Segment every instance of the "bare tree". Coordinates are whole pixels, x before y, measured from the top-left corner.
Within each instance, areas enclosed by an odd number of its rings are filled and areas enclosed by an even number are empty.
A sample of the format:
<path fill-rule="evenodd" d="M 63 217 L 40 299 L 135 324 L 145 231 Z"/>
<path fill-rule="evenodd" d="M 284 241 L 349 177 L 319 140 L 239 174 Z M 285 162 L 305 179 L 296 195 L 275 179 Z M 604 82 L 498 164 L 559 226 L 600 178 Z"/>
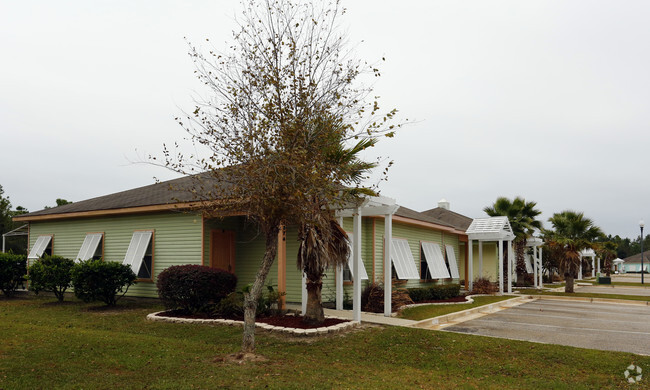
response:
<path fill-rule="evenodd" d="M 209 96 L 197 99 L 194 111 L 177 119 L 199 152 L 189 155 L 164 146 L 164 164 L 172 170 L 186 174 L 197 173 L 192 189 L 203 210 L 211 215 L 223 215 L 234 212 L 242 213 L 259 225 L 265 236 L 266 250 L 250 292 L 245 297 L 245 320 L 242 353 L 254 352 L 254 331 L 257 300 L 277 252 L 279 226 L 298 226 L 303 239 L 317 237 L 331 247 L 342 247 L 331 238 L 346 239 L 331 222 L 333 218 L 332 210 L 345 202 L 354 201 L 365 191 L 361 188 L 365 163 L 358 160 L 347 161 L 341 158 L 341 153 L 357 148 L 364 149 L 373 145 L 379 136 L 391 136 L 398 125 L 391 125 L 395 110 L 379 115 L 377 99 L 368 99 L 371 89 L 358 82 L 362 75 L 380 75 L 376 68 L 353 58 L 351 51 L 345 49 L 346 40 L 336 23 L 344 10 L 337 1 L 320 6 L 308 3 L 297 4 L 287 0 L 250 1 L 246 2 L 231 44 L 225 51 L 203 49 L 191 44 L 189 53 L 194 61 L 198 78 L 209 89 Z M 334 253 L 339 262 L 344 257 L 339 250 L 326 250 L 319 253 L 328 256 Z"/>

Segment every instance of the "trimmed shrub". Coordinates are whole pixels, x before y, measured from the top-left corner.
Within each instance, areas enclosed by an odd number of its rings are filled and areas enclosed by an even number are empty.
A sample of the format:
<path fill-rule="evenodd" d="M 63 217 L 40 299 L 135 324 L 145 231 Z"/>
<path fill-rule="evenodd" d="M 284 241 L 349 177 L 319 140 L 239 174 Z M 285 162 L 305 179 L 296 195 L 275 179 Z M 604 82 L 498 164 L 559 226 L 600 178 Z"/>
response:
<path fill-rule="evenodd" d="M 243 317 L 244 313 L 244 294 L 250 291 L 252 285 L 247 285 L 240 291 L 231 293 L 226 297 L 219 301 L 214 307 L 214 314 L 226 317 Z M 277 291 L 271 286 L 267 284 L 267 290 L 259 297 L 256 313 L 256 317 L 270 316 L 281 314 L 281 306 L 280 299 L 287 294 L 284 292 Z"/>
<path fill-rule="evenodd" d="M 481 278 L 476 278 L 473 282 L 473 289 L 470 294 L 492 294 L 497 292 L 498 290 L 497 286 L 488 279 L 483 277 Z"/>
<path fill-rule="evenodd" d="M 226 297 L 219 301 L 214 310 L 214 314 L 225 317 L 244 317 L 244 310 L 243 306 L 244 300 L 242 292 L 232 292 Z"/>
<path fill-rule="evenodd" d="M 410 297 L 414 302 L 420 302 L 424 301 L 431 300 L 430 295 L 430 289 L 428 288 L 409 288 L 407 290 Z"/>
<path fill-rule="evenodd" d="M 115 305 L 119 299 L 125 295 L 131 285 L 135 284 L 137 277 L 129 265 L 125 265 L 118 262 L 110 261 L 94 260 L 90 260 L 77 263 L 72 267 L 72 283 L 75 295 L 85 302 L 97 301 L 101 301 L 110 306 Z"/>
<path fill-rule="evenodd" d="M 418 302 L 436 300 L 445 300 L 459 296 L 460 292 L 460 284 L 446 284 L 444 285 L 437 285 L 421 288 L 413 288 L 407 289 L 409 295 L 414 302 Z"/>
<path fill-rule="evenodd" d="M 26 273 L 26 256 L 22 255 L 17 255 L 9 253 L 0 253 L 0 288 L 6 296 L 12 296 L 18 287 L 20 285 L 25 281 L 24 277 Z"/>
<path fill-rule="evenodd" d="M 167 309 L 180 309 L 189 313 L 208 312 L 214 305 L 234 291 L 237 283 L 237 278 L 234 274 L 224 270 L 197 265 L 181 265 L 169 267 L 158 275 L 157 284 L 158 294 Z"/>
<path fill-rule="evenodd" d="M 362 310 L 369 312 L 380 313 L 384 313 L 384 290 L 382 286 L 376 283 L 371 283 L 366 287 L 362 293 Z M 410 299 L 407 289 L 392 289 L 392 304 L 391 311 L 396 311 L 402 306 L 415 303 Z M 364 302 L 364 296 L 366 297 Z"/>
<path fill-rule="evenodd" d="M 71 271 L 74 265 L 74 261 L 70 259 L 59 256 L 47 256 L 47 255 L 33 263 L 28 269 L 28 278 L 30 281 L 30 289 L 38 294 L 40 291 L 53 292 L 59 302 L 63 301 L 65 292 L 71 285 L 72 278 Z"/>

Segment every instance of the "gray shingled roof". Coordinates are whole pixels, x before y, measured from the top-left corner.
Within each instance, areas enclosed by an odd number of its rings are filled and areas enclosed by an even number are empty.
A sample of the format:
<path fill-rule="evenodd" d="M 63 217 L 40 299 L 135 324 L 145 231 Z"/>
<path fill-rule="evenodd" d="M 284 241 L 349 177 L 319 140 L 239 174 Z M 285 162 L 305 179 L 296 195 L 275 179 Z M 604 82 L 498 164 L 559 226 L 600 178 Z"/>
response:
<path fill-rule="evenodd" d="M 437 219 L 443 221 L 448 224 L 459 230 L 466 231 L 472 223 L 473 219 L 452 211 L 442 208 L 438 207 L 436 208 L 421 212 L 421 213 L 429 217 Z"/>
<path fill-rule="evenodd" d="M 440 219 L 430 216 L 426 215 L 423 213 L 410 209 L 403 206 L 400 206 L 398 210 L 396 211 L 395 215 L 403 217 L 421 221 L 428 222 L 448 227 L 456 228 L 454 226 Z"/>
<path fill-rule="evenodd" d="M 640 265 L 641 259 L 641 253 L 639 253 L 625 258 L 624 260 L 626 264 L 635 263 L 639 263 Z M 643 254 L 644 264 L 650 264 L 650 251 L 644 251 Z"/>
<path fill-rule="evenodd" d="M 22 215 L 20 217 L 25 217 L 60 214 L 138 207 L 170 204 L 195 201 L 197 200 L 189 190 L 196 182 L 196 178 L 201 176 L 195 175 L 180 178 L 133 189 L 85 200 L 57 207 L 42 210 Z"/>

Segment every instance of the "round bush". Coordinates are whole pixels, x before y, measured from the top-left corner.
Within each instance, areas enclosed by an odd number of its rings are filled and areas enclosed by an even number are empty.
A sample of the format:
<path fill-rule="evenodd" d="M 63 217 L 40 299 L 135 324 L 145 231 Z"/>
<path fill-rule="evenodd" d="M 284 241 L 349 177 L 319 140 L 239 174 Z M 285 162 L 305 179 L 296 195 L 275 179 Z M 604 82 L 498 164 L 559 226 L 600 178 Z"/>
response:
<path fill-rule="evenodd" d="M 28 269 L 28 277 L 31 283 L 29 288 L 37 293 L 43 291 L 53 292 L 59 301 L 63 301 L 65 291 L 70 287 L 72 278 L 71 271 L 74 265 L 74 261 L 70 259 L 59 256 L 46 256 L 34 262 Z"/>
<path fill-rule="evenodd" d="M 0 288 L 6 296 L 12 296 L 18 287 L 24 280 L 24 276 L 26 273 L 26 257 L 23 255 L 17 255 L 9 253 L 0 253 Z"/>
<path fill-rule="evenodd" d="M 125 295 L 131 285 L 135 284 L 137 277 L 129 265 L 125 265 L 121 263 L 112 261 L 92 260 L 84 261 L 75 264 L 72 270 L 72 282 L 75 294 L 79 298 L 86 302 L 97 301 L 102 301 L 110 306 L 115 305 L 118 299 Z M 119 292 L 123 294 L 118 297 Z"/>
<path fill-rule="evenodd" d="M 189 313 L 209 311 L 211 307 L 234 291 L 237 283 L 237 276 L 225 270 L 196 265 L 180 265 L 169 267 L 158 275 L 157 282 L 158 293 L 165 306 L 169 309 L 181 309 Z"/>

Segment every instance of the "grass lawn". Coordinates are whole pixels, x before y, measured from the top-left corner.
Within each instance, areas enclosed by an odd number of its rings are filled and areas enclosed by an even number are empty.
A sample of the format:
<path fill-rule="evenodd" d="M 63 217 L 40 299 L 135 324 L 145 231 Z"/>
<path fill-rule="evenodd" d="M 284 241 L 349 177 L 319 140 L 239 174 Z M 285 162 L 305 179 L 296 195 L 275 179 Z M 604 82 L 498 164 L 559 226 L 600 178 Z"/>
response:
<path fill-rule="evenodd" d="M 480 306 L 513 298 L 513 296 L 481 296 L 473 298 L 474 302 L 472 303 L 447 305 L 430 305 L 407 308 L 401 311 L 399 317 L 414 320 L 422 320 L 435 317 L 442 315 L 460 311 Z"/>
<path fill-rule="evenodd" d="M 650 301 L 650 296 L 637 296 L 633 295 L 613 294 L 591 293 L 575 293 L 553 292 L 542 291 L 535 289 L 525 289 L 520 291 L 521 294 L 541 295 L 564 296 L 580 297 L 595 298 L 618 299 L 631 300 L 646 301 Z"/>
<path fill-rule="evenodd" d="M 616 353 L 407 328 L 370 326 L 345 334 L 305 340 L 259 331 L 257 337 L 258 353 L 268 357 L 268 361 L 241 365 L 216 361 L 214 357 L 239 351 L 242 328 L 237 327 L 147 322 L 144 315 L 160 308 L 156 302 L 120 302 L 117 309 L 106 310 L 74 300 L 58 305 L 53 298 L 30 296 L 11 299 L 0 298 L 0 389 L 71 388 L 100 389 L 143 388 L 163 389 L 196 388 L 349 388 L 524 389 L 563 389 L 628 388 L 623 376 L 624 368 L 633 362 L 650 372 L 650 358 L 626 353 Z"/>

